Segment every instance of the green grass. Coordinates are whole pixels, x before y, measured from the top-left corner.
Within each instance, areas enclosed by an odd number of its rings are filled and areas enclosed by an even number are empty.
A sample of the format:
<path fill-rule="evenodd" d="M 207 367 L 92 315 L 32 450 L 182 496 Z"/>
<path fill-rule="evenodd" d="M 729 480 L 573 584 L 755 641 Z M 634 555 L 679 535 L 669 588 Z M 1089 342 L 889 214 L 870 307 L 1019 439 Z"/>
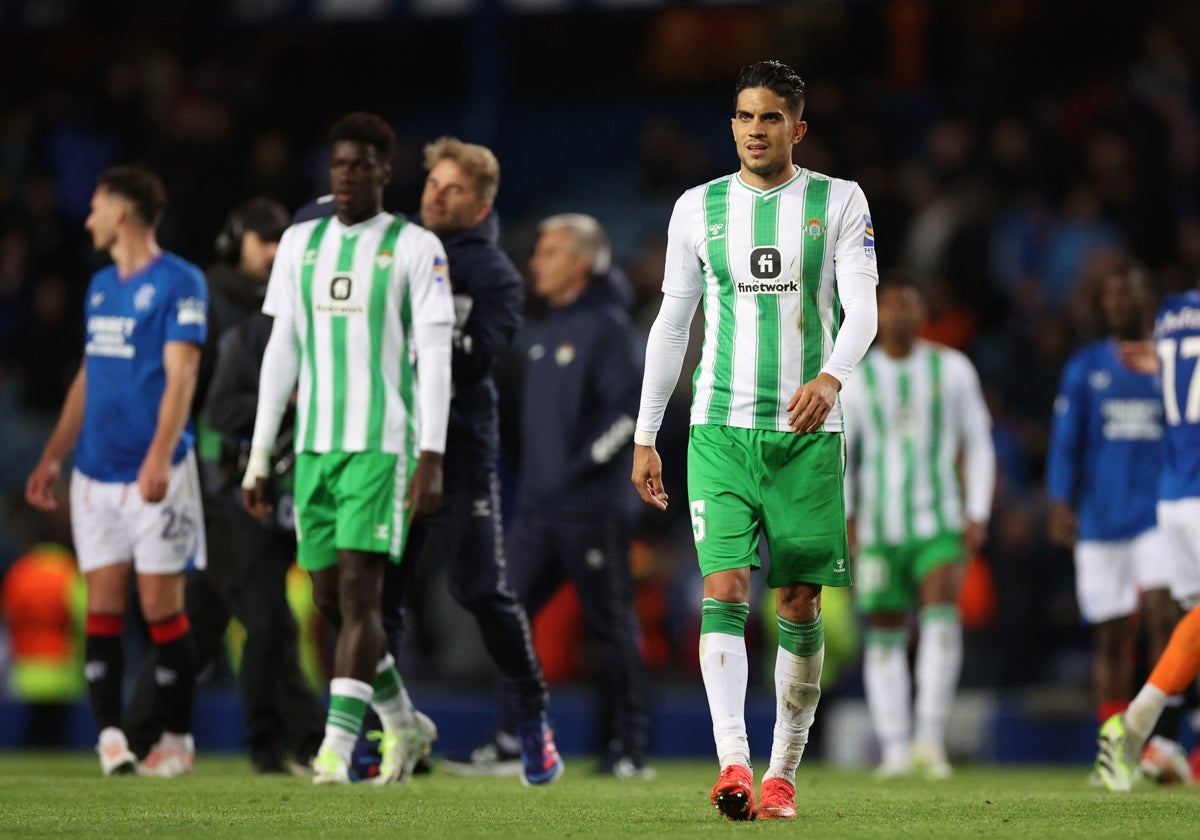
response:
<path fill-rule="evenodd" d="M 547 788 L 524 788 L 514 779 L 462 779 L 437 771 L 399 787 L 314 787 L 304 779 L 254 776 L 243 758 L 201 754 L 195 775 L 184 779 L 101 778 L 96 760 L 88 754 L 0 754 L 0 838 L 74 836 L 86 837 L 321 838 L 345 837 L 416 838 L 639 838 L 784 836 L 814 838 L 880 838 L 1019 837 L 1035 840 L 1060 837 L 1117 838 L 1193 837 L 1200 823 L 1200 788 L 1159 788 L 1146 784 L 1123 796 L 1087 786 L 1083 768 L 961 768 L 945 783 L 905 780 L 879 783 L 868 774 L 804 764 L 798 776 L 799 823 L 729 823 L 714 813 L 706 797 L 716 774 L 714 761 L 657 761 L 658 778 L 639 782 L 595 777 L 585 760 L 569 761 L 565 779 Z"/>

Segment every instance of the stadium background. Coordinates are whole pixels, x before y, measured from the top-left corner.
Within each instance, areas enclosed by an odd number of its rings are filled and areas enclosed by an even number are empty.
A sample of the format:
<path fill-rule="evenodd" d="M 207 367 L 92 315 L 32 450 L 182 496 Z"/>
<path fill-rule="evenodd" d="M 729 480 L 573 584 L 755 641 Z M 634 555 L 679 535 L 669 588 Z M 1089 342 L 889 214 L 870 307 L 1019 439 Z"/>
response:
<path fill-rule="evenodd" d="M 735 167 L 727 125 L 736 70 L 763 56 L 789 61 L 809 81 L 808 135 L 796 154 L 801 165 L 861 182 L 872 206 L 881 270 L 912 269 L 929 285 L 932 336 L 965 349 L 979 368 L 994 418 L 1001 479 L 991 531 L 969 617 L 963 687 L 950 748 L 961 756 L 990 760 L 1087 760 L 1093 751 L 1088 638 L 1075 610 L 1070 556 L 1045 543 L 1042 472 L 1051 402 L 1065 354 L 1097 330 L 1089 291 L 1098 266 L 1125 251 L 1149 264 L 1162 291 L 1194 286 L 1200 266 L 1200 102 L 1196 82 L 1200 8 L 1189 2 L 852 0 L 778 4 L 625 0 L 255 0 L 98 3 L 81 0 L 0 0 L 0 573 L 41 538 L 66 539 L 65 519 L 34 516 L 20 493 L 55 415 L 80 353 L 80 302 L 88 275 L 104 261 L 90 251 L 82 227 L 97 171 L 116 162 L 143 161 L 163 174 L 172 202 L 160 236 L 167 247 L 205 266 L 224 215 L 242 199 L 265 193 L 293 209 L 325 188 L 324 131 L 345 110 L 374 109 L 392 121 L 402 141 L 387 207 L 412 212 L 422 183 L 420 146 L 444 132 L 492 146 L 502 163 L 500 212 L 504 245 L 520 266 L 528 258 L 537 219 L 565 209 L 592 213 L 606 226 L 637 294 L 637 322 L 647 329 L 656 310 L 667 216 L 680 191 Z M 698 583 L 687 522 L 676 517 L 647 517 L 636 554 L 656 692 L 656 741 L 658 753 L 709 752 L 707 712 L 694 665 Z M 406 671 L 415 675 L 417 700 L 467 745 L 484 734 L 494 698 L 477 634 L 447 603 L 431 603 L 435 638 L 415 645 Z M 870 748 L 853 648 L 823 701 L 819 737 L 832 758 L 854 760 Z M 240 714 L 227 670 L 216 672 L 201 693 L 198 743 L 236 748 Z M 551 702 L 565 751 L 587 751 L 591 712 L 585 655 Z M 673 438 L 662 443 L 668 468 L 682 469 L 683 394 L 676 394 Z M 23 717 L 10 697 L 0 713 L 0 746 L 19 743 Z M 77 706 L 68 726 L 72 744 L 91 744 L 90 715 Z M 751 715 L 771 714 L 763 657 L 755 656 L 760 688 Z"/>

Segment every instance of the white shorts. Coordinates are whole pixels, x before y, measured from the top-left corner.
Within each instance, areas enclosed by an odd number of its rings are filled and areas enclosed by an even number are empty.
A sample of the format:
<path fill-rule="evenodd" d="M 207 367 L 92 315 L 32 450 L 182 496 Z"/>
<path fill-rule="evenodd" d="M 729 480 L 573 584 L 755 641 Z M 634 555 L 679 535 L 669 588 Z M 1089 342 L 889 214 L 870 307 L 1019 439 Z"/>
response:
<path fill-rule="evenodd" d="M 1168 539 L 1173 560 L 1171 583 L 1172 596 L 1188 609 L 1200 604 L 1200 499 L 1189 498 L 1180 500 L 1160 501 L 1157 507 L 1158 524 Z"/>
<path fill-rule="evenodd" d="M 1175 553 L 1161 528 L 1153 528 L 1132 539 L 1119 541 L 1080 541 L 1075 550 L 1076 590 L 1079 611 L 1086 622 L 1093 624 L 1132 615 L 1138 610 L 1139 592 L 1156 589 L 1165 589 L 1171 586 L 1173 561 L 1170 556 Z"/>
<path fill-rule="evenodd" d="M 85 572 L 111 565 L 132 562 L 136 572 L 151 574 L 179 573 L 191 568 L 205 568 L 206 549 L 199 481 L 194 452 L 189 452 L 185 458 L 172 467 L 166 496 L 161 502 L 149 503 L 142 499 L 137 483 L 103 482 L 91 479 L 77 469 L 73 471 L 70 489 L 72 531 L 80 570 Z"/>

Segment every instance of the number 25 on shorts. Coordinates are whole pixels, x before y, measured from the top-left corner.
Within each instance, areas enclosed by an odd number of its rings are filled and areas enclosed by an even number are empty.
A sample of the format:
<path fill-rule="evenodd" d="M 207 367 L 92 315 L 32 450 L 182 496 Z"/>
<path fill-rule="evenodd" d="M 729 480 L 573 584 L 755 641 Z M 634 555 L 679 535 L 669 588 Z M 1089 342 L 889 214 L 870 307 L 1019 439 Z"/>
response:
<path fill-rule="evenodd" d="M 706 504 L 704 500 L 695 500 L 690 503 L 690 508 L 691 520 L 694 536 L 694 542 L 698 543 L 704 540 L 706 533 L 705 522 L 703 517 L 706 509 Z"/>

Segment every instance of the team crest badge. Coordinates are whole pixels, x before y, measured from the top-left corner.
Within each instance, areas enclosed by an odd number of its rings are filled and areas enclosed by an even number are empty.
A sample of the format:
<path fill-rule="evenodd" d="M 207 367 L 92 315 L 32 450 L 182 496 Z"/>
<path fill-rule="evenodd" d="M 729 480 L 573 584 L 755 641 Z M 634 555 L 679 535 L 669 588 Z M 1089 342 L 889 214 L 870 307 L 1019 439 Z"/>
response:
<path fill-rule="evenodd" d="M 141 286 L 134 295 L 133 303 L 135 310 L 142 311 L 150 308 L 152 304 L 155 294 L 155 287 L 147 282 Z"/>
<path fill-rule="evenodd" d="M 391 250 L 384 250 L 378 254 L 375 261 L 378 270 L 386 270 L 390 267 L 393 258 Z"/>
<path fill-rule="evenodd" d="M 561 345 L 555 350 L 554 357 L 556 362 L 559 366 L 564 367 L 571 363 L 575 359 L 576 353 L 576 349 L 574 345 L 568 342 Z"/>
<path fill-rule="evenodd" d="M 824 228 L 821 220 L 815 217 L 808 220 L 806 224 L 806 233 L 811 239 L 816 240 L 820 238 L 824 232 Z"/>

